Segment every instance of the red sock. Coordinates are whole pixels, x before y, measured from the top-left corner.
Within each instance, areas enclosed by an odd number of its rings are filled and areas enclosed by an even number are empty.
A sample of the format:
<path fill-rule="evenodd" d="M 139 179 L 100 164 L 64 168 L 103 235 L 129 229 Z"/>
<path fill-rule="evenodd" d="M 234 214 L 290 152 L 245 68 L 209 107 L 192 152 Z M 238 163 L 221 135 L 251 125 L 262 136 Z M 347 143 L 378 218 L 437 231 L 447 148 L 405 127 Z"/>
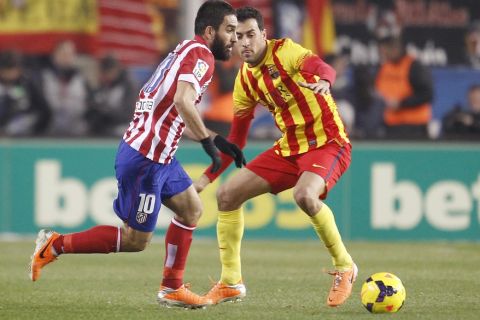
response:
<path fill-rule="evenodd" d="M 120 251 L 121 229 L 120 227 L 106 226 L 97 226 L 82 232 L 63 235 L 56 239 L 52 245 L 57 253 L 57 254 L 68 253 L 107 253 Z"/>
<path fill-rule="evenodd" d="M 195 226 L 187 226 L 180 223 L 173 218 L 166 234 L 165 241 L 166 256 L 165 259 L 163 276 L 162 285 L 174 289 L 179 288 L 183 283 L 183 275 L 188 254 L 192 240 L 192 236 Z"/>

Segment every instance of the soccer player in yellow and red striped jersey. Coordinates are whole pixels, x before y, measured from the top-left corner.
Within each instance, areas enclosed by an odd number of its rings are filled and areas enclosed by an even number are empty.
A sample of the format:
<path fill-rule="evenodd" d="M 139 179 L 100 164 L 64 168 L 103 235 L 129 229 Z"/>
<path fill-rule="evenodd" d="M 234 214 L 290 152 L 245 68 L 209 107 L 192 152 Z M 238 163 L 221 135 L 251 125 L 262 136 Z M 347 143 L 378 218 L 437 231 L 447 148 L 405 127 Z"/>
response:
<path fill-rule="evenodd" d="M 244 227 L 242 205 L 248 199 L 269 192 L 274 194 L 293 187 L 294 199 L 301 209 L 310 217 L 312 225 L 332 257 L 335 270 L 330 273 L 335 277 L 327 299 L 328 306 L 339 306 L 350 296 L 358 270 L 342 241 L 331 210 L 322 200 L 349 166 L 351 158 L 351 145 L 329 89 L 335 78 L 335 71 L 310 51 L 289 39 L 268 40 L 263 25 L 263 19 L 258 10 L 250 7 L 237 9 L 238 26 L 236 31 L 238 40 L 236 47 L 244 62 L 237 76 L 233 94 L 234 104 L 234 118 L 228 140 L 243 148 L 256 105 L 261 104 L 271 112 L 282 135 L 272 147 L 259 155 L 219 188 L 217 195 L 219 212 L 217 230 L 222 272 L 220 281 L 205 295 L 215 303 L 243 298 L 246 292 L 241 273 L 240 250 Z M 224 156 L 221 169 L 213 174 L 207 169 L 195 184 L 197 191 L 201 191 L 223 171 L 233 160 Z"/>

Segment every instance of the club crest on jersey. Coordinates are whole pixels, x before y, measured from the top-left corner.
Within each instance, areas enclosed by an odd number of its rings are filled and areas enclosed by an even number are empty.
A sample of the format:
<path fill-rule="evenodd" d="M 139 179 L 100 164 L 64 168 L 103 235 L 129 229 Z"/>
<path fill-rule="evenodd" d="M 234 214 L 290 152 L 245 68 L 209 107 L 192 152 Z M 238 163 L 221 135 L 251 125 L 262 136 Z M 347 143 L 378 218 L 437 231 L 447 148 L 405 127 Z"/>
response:
<path fill-rule="evenodd" d="M 152 99 L 141 99 L 136 102 L 135 112 L 150 112 L 153 110 L 154 104 L 154 100 Z"/>
<path fill-rule="evenodd" d="M 270 76 L 274 79 L 278 78 L 280 75 L 280 74 L 276 66 L 274 65 L 267 65 L 268 73 L 269 71 Z"/>
<path fill-rule="evenodd" d="M 199 82 L 203 77 L 204 77 L 209 67 L 207 63 L 204 61 L 200 59 L 198 59 L 195 66 L 193 70 L 193 74 Z"/>
<path fill-rule="evenodd" d="M 148 217 L 148 213 L 138 211 L 136 217 L 136 221 L 140 224 L 144 223 L 147 219 Z"/>

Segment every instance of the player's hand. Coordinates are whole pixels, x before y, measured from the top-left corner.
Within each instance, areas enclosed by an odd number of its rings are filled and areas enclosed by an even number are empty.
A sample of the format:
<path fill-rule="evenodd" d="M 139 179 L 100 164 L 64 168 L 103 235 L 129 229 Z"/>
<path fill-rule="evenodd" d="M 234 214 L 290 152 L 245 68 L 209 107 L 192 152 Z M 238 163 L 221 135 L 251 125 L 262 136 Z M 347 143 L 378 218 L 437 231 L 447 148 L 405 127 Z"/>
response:
<path fill-rule="evenodd" d="M 221 165 L 221 159 L 215 146 L 211 138 L 209 137 L 204 139 L 200 140 L 201 143 L 203 148 L 208 155 L 209 155 L 212 160 L 212 167 L 210 171 L 211 173 L 215 173 L 216 172 L 220 169 Z"/>
<path fill-rule="evenodd" d="M 311 90 L 316 94 L 320 93 L 321 94 L 330 94 L 330 83 L 327 81 L 322 79 L 315 83 L 308 83 L 300 81 L 296 82 L 301 86 L 307 88 Z"/>
<path fill-rule="evenodd" d="M 242 166 L 246 165 L 246 161 L 242 151 L 238 146 L 230 142 L 223 137 L 219 135 L 217 135 L 213 140 L 215 145 L 221 152 L 230 156 L 234 159 L 237 168 L 241 168 Z"/>
<path fill-rule="evenodd" d="M 198 180 L 193 183 L 195 189 L 198 193 L 202 192 L 205 188 L 210 182 L 209 178 L 204 174 L 198 179 Z"/>

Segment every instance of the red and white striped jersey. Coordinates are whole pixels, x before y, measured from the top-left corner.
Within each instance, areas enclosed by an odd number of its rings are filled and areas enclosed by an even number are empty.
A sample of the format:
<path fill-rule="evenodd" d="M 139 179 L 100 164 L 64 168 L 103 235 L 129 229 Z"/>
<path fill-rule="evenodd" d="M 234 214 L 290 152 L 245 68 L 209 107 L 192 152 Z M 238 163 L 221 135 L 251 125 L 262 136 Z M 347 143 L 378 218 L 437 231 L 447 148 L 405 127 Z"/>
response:
<path fill-rule="evenodd" d="M 214 70 L 214 57 L 203 39 L 198 35 L 192 40 L 186 40 L 179 44 L 159 65 L 156 70 L 140 91 L 133 118 L 123 137 L 125 142 L 151 160 L 161 163 L 170 163 L 174 155 L 185 127 L 184 121 L 179 114 L 173 102 L 179 80 L 192 83 L 198 95 L 197 103 L 211 81 Z"/>

